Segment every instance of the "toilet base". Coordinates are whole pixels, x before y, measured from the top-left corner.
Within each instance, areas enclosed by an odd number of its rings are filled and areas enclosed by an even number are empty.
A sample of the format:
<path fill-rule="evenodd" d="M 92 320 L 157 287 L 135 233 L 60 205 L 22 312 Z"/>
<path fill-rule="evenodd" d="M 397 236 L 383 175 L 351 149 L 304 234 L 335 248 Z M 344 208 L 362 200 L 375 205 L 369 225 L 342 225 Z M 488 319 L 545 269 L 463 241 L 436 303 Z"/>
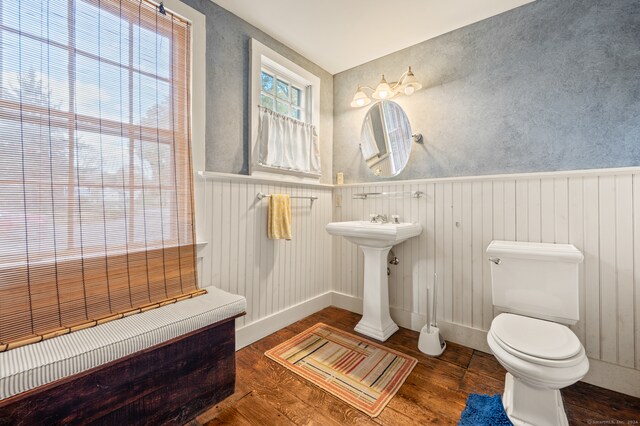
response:
<path fill-rule="evenodd" d="M 568 422 L 564 408 L 560 391 L 556 389 L 546 389 L 533 387 L 516 378 L 510 373 L 506 373 L 504 393 L 502 399 L 503 405 L 508 416 L 512 423 L 516 426 L 568 426 Z"/>

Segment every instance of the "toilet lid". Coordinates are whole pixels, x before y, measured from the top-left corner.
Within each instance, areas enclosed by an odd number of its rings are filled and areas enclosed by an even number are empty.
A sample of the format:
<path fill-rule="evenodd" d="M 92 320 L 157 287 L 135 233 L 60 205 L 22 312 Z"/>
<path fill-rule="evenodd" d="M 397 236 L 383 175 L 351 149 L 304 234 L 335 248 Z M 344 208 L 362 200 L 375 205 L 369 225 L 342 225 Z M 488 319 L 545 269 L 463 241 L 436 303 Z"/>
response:
<path fill-rule="evenodd" d="M 494 336 L 516 351 L 538 358 L 559 360 L 573 357 L 580 352 L 582 345 L 574 333 L 567 327 L 560 324 L 518 315 L 504 313 L 499 315 L 493 320 L 491 328 Z"/>

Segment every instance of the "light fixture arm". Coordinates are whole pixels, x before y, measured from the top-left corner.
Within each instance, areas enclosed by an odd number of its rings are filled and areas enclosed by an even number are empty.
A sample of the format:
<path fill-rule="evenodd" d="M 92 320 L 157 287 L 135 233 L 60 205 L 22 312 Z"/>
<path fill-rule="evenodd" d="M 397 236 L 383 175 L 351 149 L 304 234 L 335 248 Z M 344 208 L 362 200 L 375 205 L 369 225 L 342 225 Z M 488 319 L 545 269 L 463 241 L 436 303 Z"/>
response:
<path fill-rule="evenodd" d="M 393 82 L 389 83 L 392 89 L 393 90 L 397 92 L 404 82 L 404 80 L 407 76 L 410 71 L 411 73 L 411 69 L 409 66 L 409 70 L 405 71 L 398 80 L 397 82 Z"/>
<path fill-rule="evenodd" d="M 372 92 L 376 91 L 374 90 L 376 89 L 369 86 L 363 85 L 358 85 L 358 90 L 367 89 L 371 91 Z"/>

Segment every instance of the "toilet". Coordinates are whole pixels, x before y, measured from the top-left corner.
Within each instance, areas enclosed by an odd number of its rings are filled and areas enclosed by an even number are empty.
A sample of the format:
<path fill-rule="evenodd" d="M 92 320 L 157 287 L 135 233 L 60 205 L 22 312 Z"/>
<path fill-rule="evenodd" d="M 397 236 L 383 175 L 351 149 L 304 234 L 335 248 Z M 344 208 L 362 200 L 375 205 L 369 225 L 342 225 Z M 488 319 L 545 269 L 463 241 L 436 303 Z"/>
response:
<path fill-rule="evenodd" d="M 491 270 L 493 306 L 501 313 L 494 318 L 487 336 L 489 347 L 498 361 L 507 371 L 502 401 L 507 414 L 513 425 L 568 425 L 561 396 L 560 389 L 573 384 L 583 378 L 589 369 L 589 364 L 584 348 L 578 338 L 567 326 L 575 324 L 579 318 L 579 299 L 578 268 L 583 259 L 582 253 L 574 245 L 503 241 L 492 241 L 487 249 Z"/>

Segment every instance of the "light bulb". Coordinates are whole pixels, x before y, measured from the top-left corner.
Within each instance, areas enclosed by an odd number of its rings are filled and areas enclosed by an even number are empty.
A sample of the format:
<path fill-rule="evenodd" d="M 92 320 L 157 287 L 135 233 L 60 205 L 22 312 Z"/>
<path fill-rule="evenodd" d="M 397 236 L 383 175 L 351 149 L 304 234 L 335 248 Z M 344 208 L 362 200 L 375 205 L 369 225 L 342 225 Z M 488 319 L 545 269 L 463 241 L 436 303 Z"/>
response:
<path fill-rule="evenodd" d="M 372 95 L 373 98 L 378 99 L 388 99 L 392 98 L 395 94 L 390 86 L 385 79 L 383 75 L 381 80 L 377 87 Z"/>
<path fill-rule="evenodd" d="M 409 68 L 405 76 L 402 80 L 402 87 L 401 85 L 403 91 L 406 95 L 410 95 L 421 89 L 422 85 L 418 82 L 410 67 Z"/>
<path fill-rule="evenodd" d="M 366 105 L 370 103 L 371 99 L 366 95 L 360 85 L 358 88 L 354 96 L 350 105 L 355 108 L 361 107 Z"/>

